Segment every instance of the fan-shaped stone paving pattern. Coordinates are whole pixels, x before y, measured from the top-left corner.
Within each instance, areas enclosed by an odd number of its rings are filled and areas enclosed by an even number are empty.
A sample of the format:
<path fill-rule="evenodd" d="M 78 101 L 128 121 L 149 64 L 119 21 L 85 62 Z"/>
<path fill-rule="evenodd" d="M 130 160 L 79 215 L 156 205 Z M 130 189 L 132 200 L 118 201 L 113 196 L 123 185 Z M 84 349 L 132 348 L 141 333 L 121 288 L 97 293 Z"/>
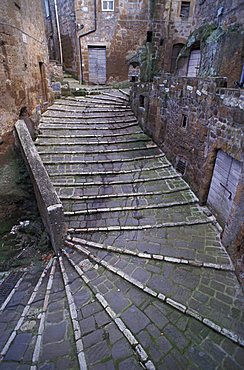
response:
<path fill-rule="evenodd" d="M 0 308 L 1 352 L 0 369 L 36 370 L 87 369 L 97 370 L 170 369 L 241 369 L 244 363 L 243 346 L 243 295 L 229 258 L 221 243 L 215 219 L 198 204 L 198 200 L 181 176 L 172 166 L 160 149 L 143 133 L 130 109 L 127 95 L 124 91 L 112 90 L 103 94 L 85 98 L 70 98 L 58 100 L 43 114 L 38 139 L 36 143 L 39 153 L 64 206 L 68 230 L 67 240 L 60 255 L 53 258 L 43 271 L 37 267 L 27 270 Z"/>

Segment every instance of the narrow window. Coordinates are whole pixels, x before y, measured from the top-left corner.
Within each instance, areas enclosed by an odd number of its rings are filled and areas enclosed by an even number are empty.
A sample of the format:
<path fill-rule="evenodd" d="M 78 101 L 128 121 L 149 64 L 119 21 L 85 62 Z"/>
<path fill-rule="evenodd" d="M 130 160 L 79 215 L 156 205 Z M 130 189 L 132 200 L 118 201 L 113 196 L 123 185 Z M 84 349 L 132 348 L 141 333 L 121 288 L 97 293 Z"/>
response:
<path fill-rule="evenodd" d="M 45 0 L 44 5 L 45 3 L 45 9 L 46 17 L 47 19 L 50 15 L 49 2 L 49 1 L 50 0 Z"/>
<path fill-rule="evenodd" d="M 114 0 L 102 0 L 102 11 L 114 11 Z"/>
<path fill-rule="evenodd" d="M 183 175 L 185 174 L 186 166 L 187 166 L 187 162 L 184 160 L 180 158 L 179 158 L 176 165 L 176 170 L 182 174 Z"/>
<path fill-rule="evenodd" d="M 139 106 L 144 108 L 145 98 L 143 95 L 140 95 L 139 98 Z"/>
<path fill-rule="evenodd" d="M 151 31 L 147 31 L 147 42 L 150 42 L 151 44 L 152 40 L 153 32 Z"/>
<path fill-rule="evenodd" d="M 180 17 L 184 18 L 188 18 L 190 14 L 190 1 L 182 1 L 181 4 Z"/>
<path fill-rule="evenodd" d="M 188 124 L 188 116 L 184 114 L 183 113 L 182 118 L 181 127 L 186 129 Z"/>

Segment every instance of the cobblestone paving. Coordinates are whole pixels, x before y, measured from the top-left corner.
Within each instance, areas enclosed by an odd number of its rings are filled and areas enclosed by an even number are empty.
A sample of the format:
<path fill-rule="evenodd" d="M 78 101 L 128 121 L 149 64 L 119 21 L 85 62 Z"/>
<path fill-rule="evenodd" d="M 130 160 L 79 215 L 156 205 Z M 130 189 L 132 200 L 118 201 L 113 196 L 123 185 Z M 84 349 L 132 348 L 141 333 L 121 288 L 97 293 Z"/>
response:
<path fill-rule="evenodd" d="M 95 370 L 174 369 L 242 369 L 244 361 L 243 340 L 244 336 L 243 303 L 243 294 L 233 270 L 232 264 L 220 241 L 218 224 L 206 208 L 201 208 L 196 197 L 165 156 L 141 130 L 129 106 L 127 93 L 112 90 L 100 95 L 84 98 L 70 98 L 57 101 L 42 117 L 37 148 L 64 206 L 68 230 L 67 240 L 60 256 L 55 256 L 44 269 L 33 268 L 25 273 L 0 308 L 0 369 L 35 370 L 87 369 Z"/>

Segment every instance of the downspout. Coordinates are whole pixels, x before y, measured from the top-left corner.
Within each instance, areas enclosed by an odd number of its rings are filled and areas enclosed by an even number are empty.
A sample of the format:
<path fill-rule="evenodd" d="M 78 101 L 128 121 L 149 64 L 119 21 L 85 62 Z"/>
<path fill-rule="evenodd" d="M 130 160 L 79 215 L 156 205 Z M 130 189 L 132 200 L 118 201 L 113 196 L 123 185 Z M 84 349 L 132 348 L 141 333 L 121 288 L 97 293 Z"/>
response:
<path fill-rule="evenodd" d="M 97 28 L 97 7 L 96 0 L 94 0 L 94 29 L 91 30 L 80 35 L 79 34 L 78 42 L 80 58 L 80 83 L 83 84 L 83 74 L 82 63 L 82 59 L 81 42 L 80 41 L 82 37 L 86 36 L 92 33 L 96 32 Z"/>
<path fill-rule="evenodd" d="M 61 38 L 60 29 L 59 18 L 57 4 L 57 0 L 54 0 L 55 13 L 56 17 L 57 28 L 59 44 L 60 56 L 60 64 L 63 65 L 63 56 L 62 47 Z"/>

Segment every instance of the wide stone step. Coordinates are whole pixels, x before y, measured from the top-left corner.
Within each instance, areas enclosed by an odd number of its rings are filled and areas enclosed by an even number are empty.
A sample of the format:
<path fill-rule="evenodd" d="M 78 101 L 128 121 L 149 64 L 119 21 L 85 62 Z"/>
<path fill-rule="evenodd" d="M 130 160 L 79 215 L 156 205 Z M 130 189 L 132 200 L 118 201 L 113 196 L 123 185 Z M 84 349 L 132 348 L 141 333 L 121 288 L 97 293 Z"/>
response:
<path fill-rule="evenodd" d="M 168 355 L 173 348 L 177 348 L 178 355 L 176 362 L 180 364 L 179 360 L 184 361 L 184 366 L 188 367 L 192 360 L 192 352 L 206 351 L 204 344 L 206 341 L 214 346 L 214 341 L 210 322 L 204 322 L 195 317 L 195 311 L 154 290 L 147 287 L 148 274 L 145 274 L 140 266 L 123 265 L 123 273 L 120 268 L 122 265 L 122 261 L 115 266 L 108 263 L 109 256 L 102 261 L 99 257 L 93 257 L 90 253 L 82 252 L 80 254 L 67 247 L 64 253 L 66 257 L 79 274 L 86 280 L 88 286 L 96 292 L 104 307 L 113 319 L 119 318 L 117 324 L 134 346 L 136 349 L 137 343 L 142 347 L 145 360 L 151 360 L 155 368 L 163 368 Z M 199 333 L 204 331 L 204 335 L 200 341 L 196 341 L 196 326 Z M 214 335 L 219 337 L 218 343 L 222 343 L 222 334 L 217 333 Z M 207 364 L 203 361 L 198 368 L 203 368 Z M 178 321 L 185 324 L 180 326 L 177 323 Z M 232 355 L 224 352 L 227 357 Z M 155 357 L 155 352 L 159 354 Z M 215 361 L 217 366 L 218 360 Z"/>

